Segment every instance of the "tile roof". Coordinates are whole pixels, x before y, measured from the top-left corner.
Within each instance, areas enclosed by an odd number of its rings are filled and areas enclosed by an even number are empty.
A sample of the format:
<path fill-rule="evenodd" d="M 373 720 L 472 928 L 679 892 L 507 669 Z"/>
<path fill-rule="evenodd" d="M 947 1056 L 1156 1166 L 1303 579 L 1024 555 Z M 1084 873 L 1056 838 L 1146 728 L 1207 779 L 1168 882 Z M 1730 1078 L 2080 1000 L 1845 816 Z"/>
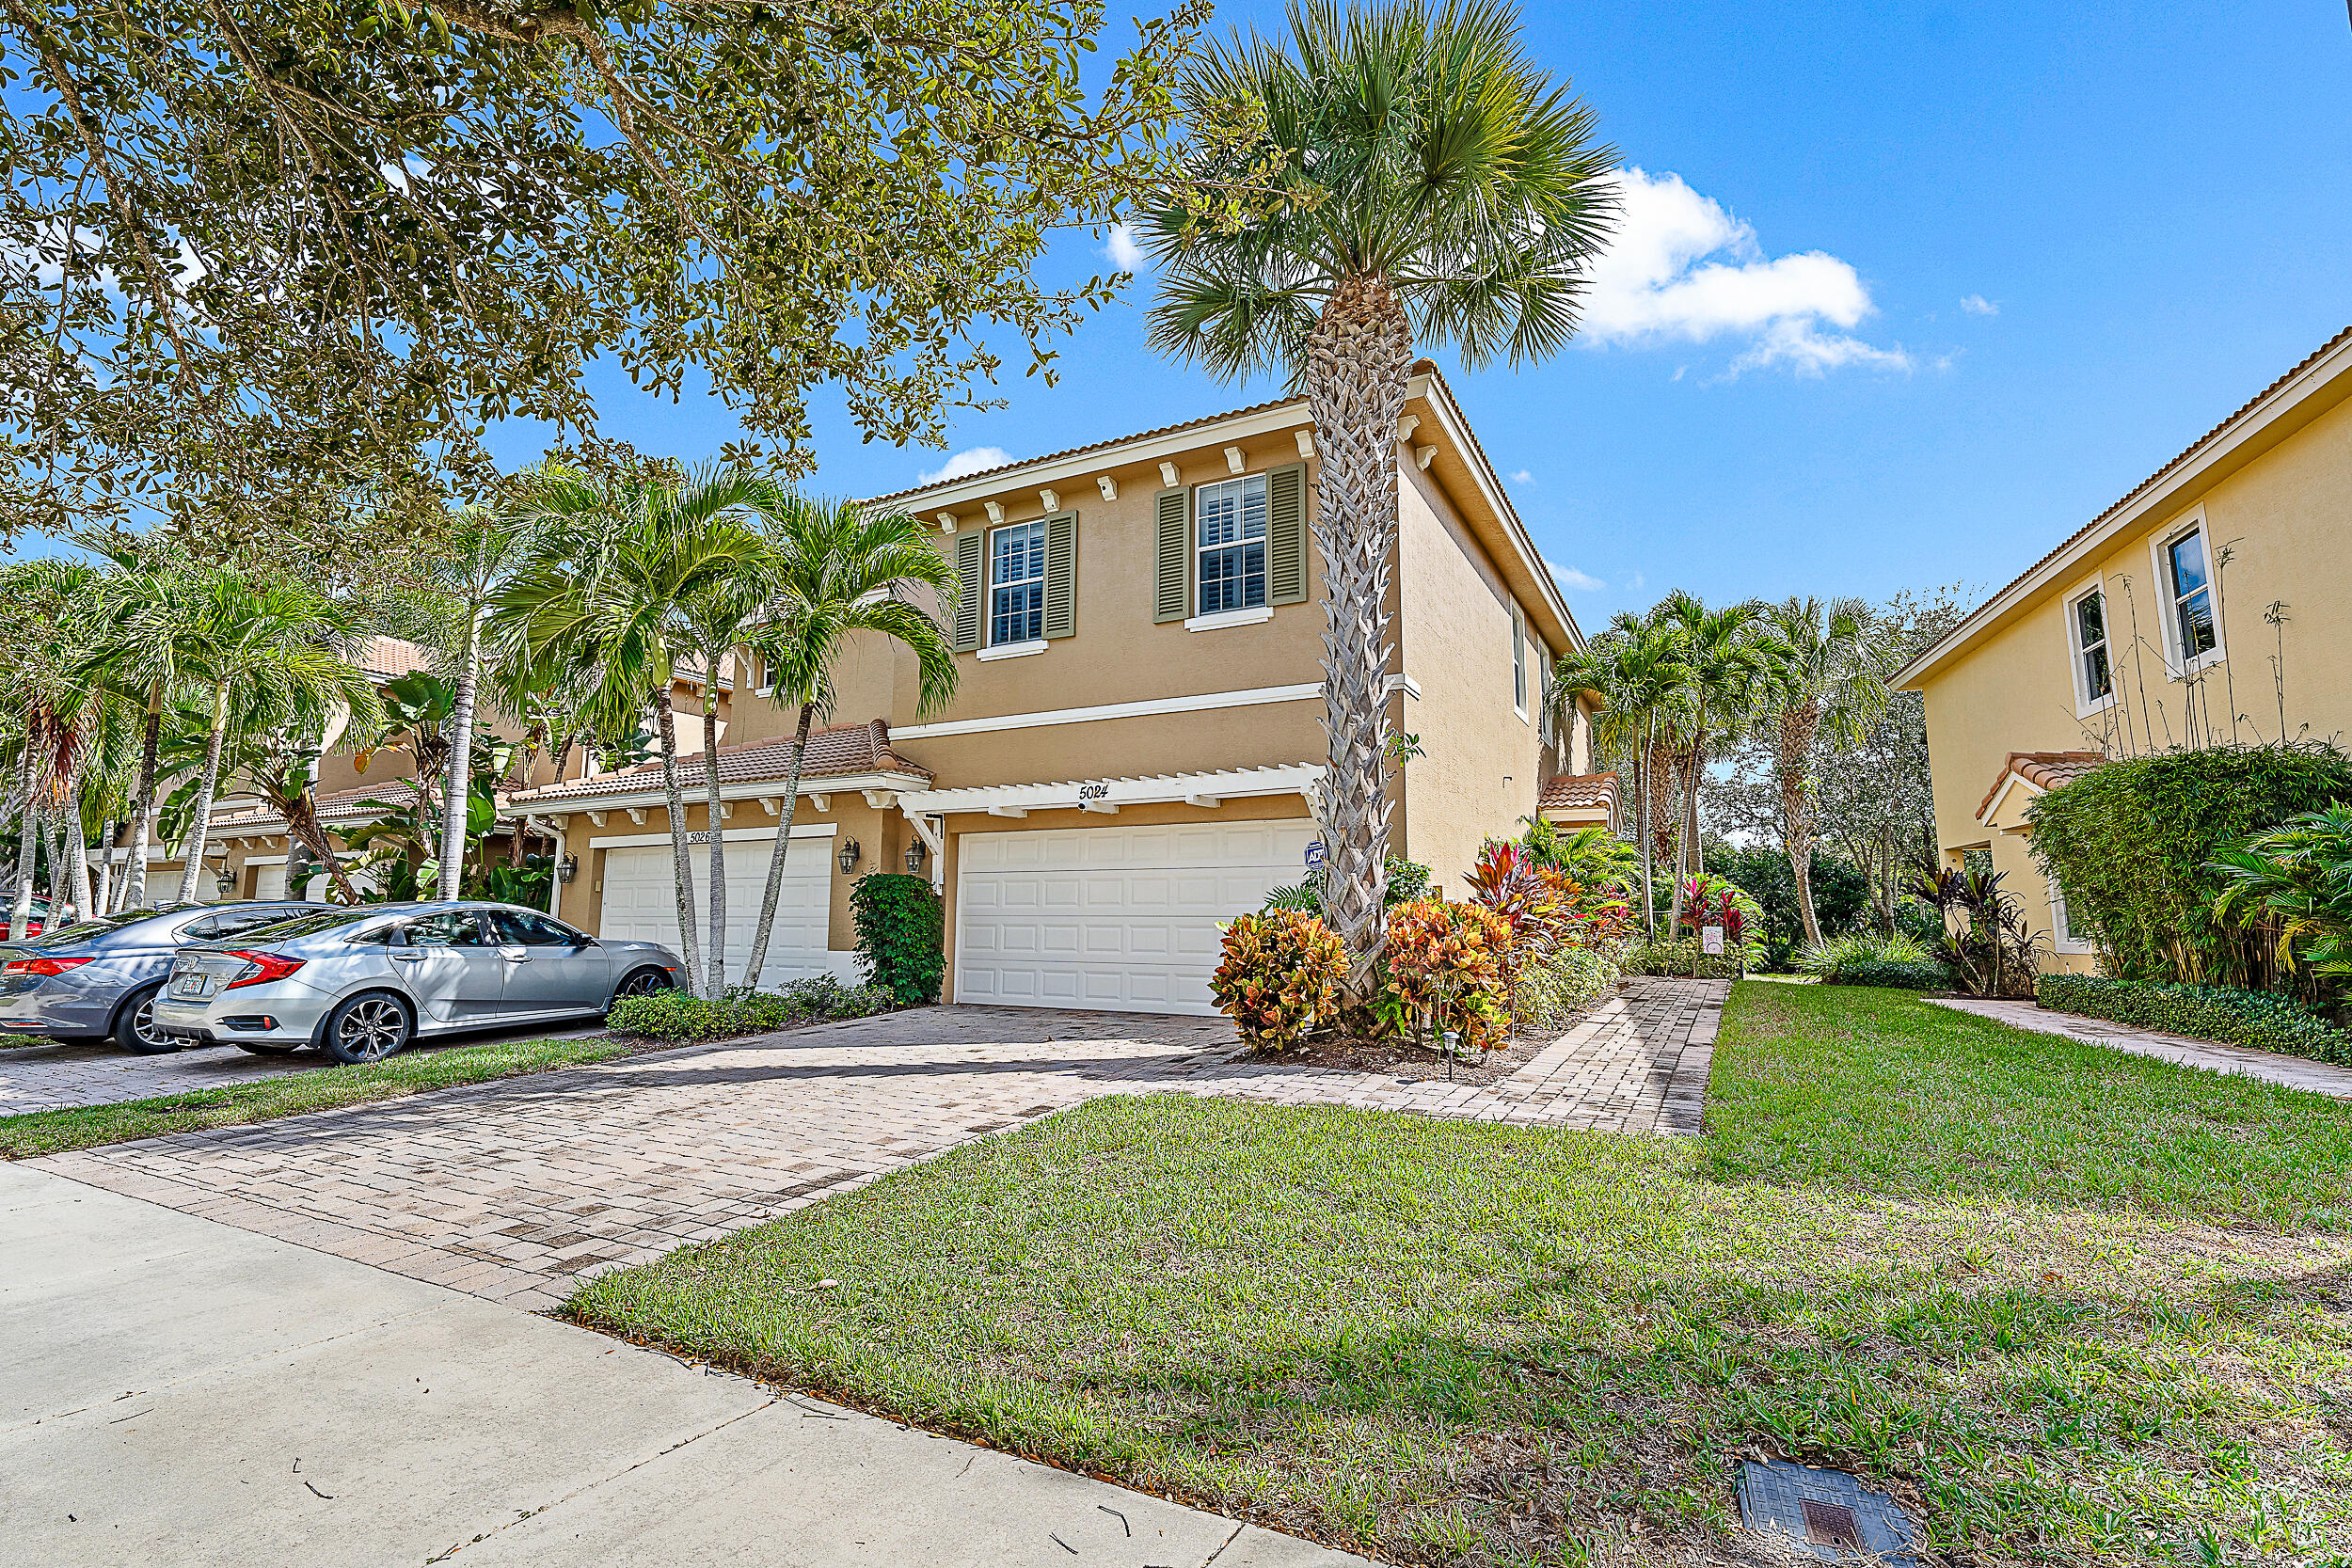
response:
<path fill-rule="evenodd" d="M 365 805 L 369 800 L 385 800 L 397 806 L 406 803 L 399 790 L 415 787 L 412 779 L 395 778 L 316 797 L 315 810 L 322 823 L 371 821 L 383 814 Z M 211 832 L 214 837 L 261 834 L 267 836 L 284 832 L 285 822 L 272 808 L 262 805 L 233 814 L 216 816 L 212 820 Z"/>
<path fill-rule="evenodd" d="M 2053 562 L 2057 561 L 2193 459 L 2222 436 L 2316 362 L 2352 340 L 2352 325 L 2342 329 L 2204 433 L 2153 473 L 1992 594 L 1956 628 L 1913 660 L 1896 675 L 1899 683 L 1910 680 L 1927 665 L 1963 644 L 2001 608 L 2010 594 Z"/>
<path fill-rule="evenodd" d="M 1273 400 L 1149 430 L 1125 435 L 1033 457 L 1025 457 L 992 467 L 867 499 L 870 503 L 901 501 L 937 489 L 966 483 L 975 479 L 1055 463 L 1075 456 L 1217 423 L 1295 404 L 1304 411 L 1304 397 L 1292 397 Z"/>
<path fill-rule="evenodd" d="M 877 719 L 861 723 L 833 726 L 811 734 L 803 771 L 803 779 L 878 773 L 898 773 L 930 779 L 930 770 L 898 756 L 891 750 L 887 721 Z M 510 804 L 532 805 L 636 793 L 660 786 L 660 774 L 659 759 L 616 772 L 548 785 L 510 797 Z M 719 749 L 719 781 L 723 784 L 780 781 L 789 775 L 791 737 L 781 736 Z M 704 788 L 705 758 L 699 754 L 677 759 L 679 786 L 691 793 Z"/>
<path fill-rule="evenodd" d="M 1980 820 L 2012 773 L 2041 790 L 2056 788 L 2105 766 L 2110 759 L 2104 752 L 2089 751 L 2010 752 L 1976 814 Z"/>
<path fill-rule="evenodd" d="M 431 656 L 428 650 L 413 642 L 387 636 L 373 636 L 361 646 L 357 662 L 367 674 L 377 680 L 388 680 L 411 673 L 431 668 Z"/>
<path fill-rule="evenodd" d="M 1619 779 L 1615 772 L 1556 776 L 1545 785 L 1539 797 L 1537 811 L 1606 809 L 1613 818 L 1619 797 Z"/>

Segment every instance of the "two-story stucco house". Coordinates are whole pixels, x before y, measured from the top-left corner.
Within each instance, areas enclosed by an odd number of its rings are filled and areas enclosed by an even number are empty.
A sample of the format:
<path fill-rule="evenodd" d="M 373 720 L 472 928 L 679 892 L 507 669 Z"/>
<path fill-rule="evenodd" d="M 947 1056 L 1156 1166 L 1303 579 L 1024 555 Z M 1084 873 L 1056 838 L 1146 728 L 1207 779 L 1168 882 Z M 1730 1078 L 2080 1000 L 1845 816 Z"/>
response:
<path fill-rule="evenodd" d="M 914 659 L 895 643 L 858 641 L 836 673 L 834 723 L 811 737 L 776 943 L 763 983 L 820 972 L 856 974 L 848 890 L 866 872 L 921 870 L 946 899 L 949 1001 L 1205 1012 L 1221 923 L 1304 875 L 1312 829 L 1306 792 L 1322 768 L 1322 577 L 1311 536 L 1316 446 L 1305 401 L 1291 399 L 1110 440 L 876 499 L 922 518 L 959 574 L 960 593 L 942 613 L 958 650 L 960 690 L 945 712 L 917 714 Z M 1554 777 L 1586 767 L 1590 734 L 1581 714 L 1558 735 L 1544 721 L 1545 672 L 1581 635 L 1461 412 L 1434 368 L 1421 365 L 1398 435 L 1401 519 L 1394 575 L 1396 661 L 1389 675 L 1392 721 L 1422 744 L 1397 789 L 1392 850 L 1429 865 L 1455 894 L 1484 838 L 1516 832 Z M 675 889 L 660 776 L 650 766 L 518 795 L 515 802 L 558 825 L 572 869 L 558 912 L 590 931 L 675 941 Z M 720 756 L 733 964 L 746 958 L 788 761 L 792 712 L 739 693 Z M 703 788 L 699 759 L 683 769 L 690 800 Z M 688 824 L 699 835 L 711 828 L 697 801 Z"/>
<path fill-rule="evenodd" d="M 2347 327 L 2019 576 L 1898 675 L 1898 685 L 1924 693 L 1940 847 L 1955 864 L 1971 849 L 1986 852 L 2038 927 L 2051 931 L 2058 965 L 2081 971 L 2093 966 L 2090 944 L 2068 924 L 2062 890 L 2048 884 L 2027 854 L 2029 800 L 2115 756 L 2195 745 L 2340 737 L 2352 728 L 2352 329 Z"/>

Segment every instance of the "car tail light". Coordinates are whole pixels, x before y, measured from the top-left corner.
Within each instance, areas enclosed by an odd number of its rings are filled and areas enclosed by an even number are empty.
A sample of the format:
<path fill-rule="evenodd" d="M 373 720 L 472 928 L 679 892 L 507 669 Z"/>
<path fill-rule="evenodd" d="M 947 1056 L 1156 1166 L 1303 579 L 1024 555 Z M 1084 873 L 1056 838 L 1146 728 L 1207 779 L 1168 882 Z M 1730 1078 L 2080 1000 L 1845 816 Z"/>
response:
<path fill-rule="evenodd" d="M 0 974 L 10 974 L 56 975 L 88 961 L 87 958 L 41 958 L 9 960 L 0 968 Z"/>
<path fill-rule="evenodd" d="M 231 950 L 228 956 L 241 958 L 255 967 L 226 983 L 225 990 L 275 981 L 288 976 L 304 966 L 305 960 L 265 952 Z"/>

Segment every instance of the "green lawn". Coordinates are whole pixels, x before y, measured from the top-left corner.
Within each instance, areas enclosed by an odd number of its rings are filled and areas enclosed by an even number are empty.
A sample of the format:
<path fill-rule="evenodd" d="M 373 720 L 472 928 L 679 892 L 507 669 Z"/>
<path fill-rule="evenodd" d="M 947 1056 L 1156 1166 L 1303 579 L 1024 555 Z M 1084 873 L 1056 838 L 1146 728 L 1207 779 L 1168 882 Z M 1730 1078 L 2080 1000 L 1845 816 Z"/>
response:
<path fill-rule="evenodd" d="M 154 1136 L 263 1121 L 295 1114 L 402 1097 L 415 1093 L 596 1062 L 649 1049 L 670 1049 L 672 1044 L 598 1035 L 583 1037 L 503 1039 L 484 1044 L 405 1052 L 380 1063 L 361 1065 L 331 1065 L 267 1079 L 113 1104 L 0 1117 L 0 1158 L 18 1159 Z"/>
<path fill-rule="evenodd" d="M 1859 1468 L 1926 1513 L 1938 1552 L 1984 1564 L 2344 1560 L 2352 1519 L 2352 1238 L 2345 1235 L 2352 1106 L 2187 1072 L 1926 1006 L 1903 992 L 1749 985 L 1735 996 L 1716 1058 L 1708 1139 L 1688 1143 L 1182 1098 L 1109 1099 L 970 1147 L 756 1229 L 585 1285 L 573 1307 L 585 1322 L 932 1427 L 1187 1498 L 1401 1562 L 1502 1564 L 1680 1560 L 1728 1526 L 1734 1459 L 1774 1454 Z"/>

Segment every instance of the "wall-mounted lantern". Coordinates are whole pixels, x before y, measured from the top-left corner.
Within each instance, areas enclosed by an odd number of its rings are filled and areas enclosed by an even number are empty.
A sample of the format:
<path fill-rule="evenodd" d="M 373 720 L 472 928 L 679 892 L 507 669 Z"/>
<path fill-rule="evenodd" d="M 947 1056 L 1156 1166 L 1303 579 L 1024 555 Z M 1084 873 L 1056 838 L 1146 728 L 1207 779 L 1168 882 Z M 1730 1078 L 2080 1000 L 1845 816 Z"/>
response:
<path fill-rule="evenodd" d="M 575 879 L 579 866 L 578 855 L 566 853 L 559 862 L 557 871 L 559 881 L 567 885 Z"/>
<path fill-rule="evenodd" d="M 846 876 L 853 874 L 861 855 L 861 847 L 853 837 L 844 843 L 839 850 L 838 859 L 841 873 Z"/>
<path fill-rule="evenodd" d="M 906 869 L 909 875 L 920 875 L 928 854 L 928 848 L 919 837 L 911 842 L 905 855 Z"/>

